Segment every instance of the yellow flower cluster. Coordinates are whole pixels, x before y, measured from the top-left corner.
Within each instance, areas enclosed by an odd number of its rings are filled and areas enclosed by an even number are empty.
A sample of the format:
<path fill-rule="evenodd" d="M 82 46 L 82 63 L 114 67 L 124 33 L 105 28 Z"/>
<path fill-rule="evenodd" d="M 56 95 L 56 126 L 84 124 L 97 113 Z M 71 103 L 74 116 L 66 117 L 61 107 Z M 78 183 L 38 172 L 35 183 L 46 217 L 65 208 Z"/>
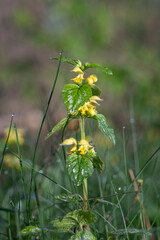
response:
<path fill-rule="evenodd" d="M 24 129 L 18 128 L 17 130 L 19 145 L 23 145 L 24 143 L 24 133 L 25 135 Z M 16 133 L 14 129 L 11 129 L 8 141 L 9 145 L 10 143 L 12 144 L 17 143 Z M 4 132 L 5 132 L 5 139 L 7 138 L 8 134 L 9 128 L 6 128 Z"/>
<path fill-rule="evenodd" d="M 70 145 L 74 145 L 74 146 L 70 148 L 69 152 L 66 153 L 70 154 L 75 152 L 80 154 L 83 155 L 88 152 L 92 152 L 94 155 L 95 153 L 93 146 L 92 147 L 89 143 L 89 140 L 86 136 L 86 139 L 83 139 L 79 141 L 75 140 L 77 139 L 71 138 L 64 140 L 62 144 L 60 145 L 65 145 L 69 146 Z"/>
<path fill-rule="evenodd" d="M 92 117 L 96 115 L 97 113 L 96 108 L 97 107 L 92 104 L 98 105 L 97 101 L 101 101 L 103 99 L 101 99 L 97 96 L 92 96 L 89 100 L 88 102 L 87 102 L 82 106 L 78 109 L 78 113 L 79 111 L 83 117 L 85 114 L 88 114 Z"/>
<path fill-rule="evenodd" d="M 74 72 L 78 74 L 75 78 L 71 79 L 72 80 L 76 83 L 78 84 L 82 84 L 82 80 L 84 80 L 84 72 L 78 67 L 76 67 L 71 71 Z M 91 86 L 92 84 L 98 81 L 98 79 L 95 75 L 91 75 L 86 79 L 86 83 Z"/>
<path fill-rule="evenodd" d="M 6 168 L 13 168 L 17 170 L 20 170 L 20 163 L 18 158 L 14 156 L 13 156 L 10 154 L 6 154 L 4 157 L 4 164 Z"/>

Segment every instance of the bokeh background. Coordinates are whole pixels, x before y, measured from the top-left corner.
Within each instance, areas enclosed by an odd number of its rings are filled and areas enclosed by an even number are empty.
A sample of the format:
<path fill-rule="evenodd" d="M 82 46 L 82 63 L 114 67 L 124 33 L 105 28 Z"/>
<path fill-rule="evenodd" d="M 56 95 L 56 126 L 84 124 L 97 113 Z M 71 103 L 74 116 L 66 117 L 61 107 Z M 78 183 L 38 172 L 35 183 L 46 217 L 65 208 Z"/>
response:
<path fill-rule="evenodd" d="M 124 171 L 124 150 L 126 151 L 127 167 L 132 168 L 135 175 L 159 146 L 160 138 L 160 12 L 160 0 L 114 0 L 110 1 L 100 0 L 51 0 L 13 0 L 0 0 L 0 7 L 0 134 L 1 140 L 4 136 L 4 129 L 9 125 L 12 112 L 16 114 L 14 120 L 18 128 L 23 128 L 26 132 L 26 143 L 27 147 L 23 149 L 24 159 L 32 160 L 33 151 L 38 131 L 57 70 L 58 62 L 49 60 L 50 57 L 57 57 L 63 49 L 63 56 L 79 59 L 83 62 L 99 63 L 108 67 L 113 71 L 113 76 L 108 76 L 97 70 L 91 72 L 98 76 L 97 85 L 103 90 L 101 96 L 103 100 L 98 110 L 105 115 L 109 123 L 115 130 L 117 144 L 114 148 L 102 135 L 97 132 L 94 124 L 91 132 L 94 128 L 93 137 L 98 153 L 104 160 L 109 159 L 112 170 L 111 174 L 115 182 L 116 188 L 120 187 L 120 178 L 124 173 L 120 172 L 119 165 Z M 40 141 L 39 153 L 35 162 L 42 167 L 47 158 L 47 154 L 51 151 L 52 157 L 47 169 L 52 165 L 55 158 L 54 153 L 59 147 L 61 141 L 60 134 L 45 142 L 44 138 L 48 130 L 67 114 L 61 95 L 61 91 L 64 84 L 68 83 L 73 76 L 71 72 L 72 66 L 62 63 L 59 76 L 47 118 Z M 149 217 L 152 220 L 159 218 L 160 214 L 157 207 L 160 203 L 159 187 L 159 162 L 155 161 L 144 171 L 145 201 Z M 72 135 L 70 126 L 68 135 Z M 106 153 L 106 147 L 111 151 Z M 3 200 L 3 190 L 1 194 Z M 56 169 L 54 173 L 56 177 Z"/>
<path fill-rule="evenodd" d="M 99 79 L 99 86 L 103 88 L 103 96 L 104 102 L 102 105 L 103 111 L 107 113 L 113 121 L 115 127 L 120 129 L 124 125 L 129 125 L 130 113 L 134 111 L 138 133 L 148 133 L 148 140 L 155 138 L 160 131 L 159 119 L 160 97 L 159 91 L 160 87 L 160 69 L 159 65 L 160 57 L 160 33 L 159 29 L 160 15 L 160 2 L 155 0 L 113 1 L 99 1 L 95 0 L 89 1 L 84 0 L 54 1 L 44 1 L 6 0 L 0 2 L 0 27 L 1 31 L 0 38 L 0 99 L 1 103 L 0 114 L 0 127 L 1 133 L 12 112 L 16 112 L 17 120 L 27 127 L 38 128 L 38 121 L 40 117 L 40 112 L 47 99 L 55 74 L 57 63 L 49 60 L 49 57 L 57 57 L 63 48 L 64 57 L 70 57 L 77 58 L 83 61 L 96 62 L 110 67 L 113 72 L 113 77 L 108 77 L 101 73 L 97 72 Z M 70 77 L 69 72 L 72 68 L 64 64 L 61 69 L 61 73 L 57 85 L 56 98 L 54 95 L 54 102 L 58 100 L 63 83 L 67 83 Z M 61 114 L 59 107 L 57 114 Z"/>

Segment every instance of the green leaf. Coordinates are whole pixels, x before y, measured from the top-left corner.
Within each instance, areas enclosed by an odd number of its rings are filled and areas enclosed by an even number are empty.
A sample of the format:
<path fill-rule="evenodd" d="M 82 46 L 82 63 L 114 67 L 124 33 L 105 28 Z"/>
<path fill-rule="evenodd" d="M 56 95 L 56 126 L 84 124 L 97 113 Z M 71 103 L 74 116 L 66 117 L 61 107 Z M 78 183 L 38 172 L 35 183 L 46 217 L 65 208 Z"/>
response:
<path fill-rule="evenodd" d="M 61 221 L 58 219 L 52 221 L 53 225 L 55 229 L 52 231 L 63 232 L 72 232 L 71 228 L 75 227 L 79 227 L 82 230 L 84 226 L 89 225 L 95 222 L 96 221 L 96 217 L 95 214 L 94 214 L 89 211 L 85 211 L 81 209 L 79 209 L 72 212 L 70 212 L 65 216 L 64 217 Z"/>
<path fill-rule="evenodd" d="M 97 239 L 91 232 L 87 231 L 81 231 L 79 232 L 78 232 L 73 236 L 68 240 L 97 240 Z"/>
<path fill-rule="evenodd" d="M 71 113 L 71 114 L 78 110 L 78 108 L 84 105 L 86 101 L 87 103 L 88 101 L 92 95 L 92 93 L 91 88 L 86 84 L 82 84 L 84 85 L 79 86 L 75 84 L 68 84 L 66 85 L 65 85 L 62 91 L 62 94 L 64 102 L 68 109 Z"/>
<path fill-rule="evenodd" d="M 100 64 L 92 63 L 85 63 L 84 67 L 84 71 L 85 70 L 89 68 L 97 68 L 101 70 L 106 73 L 106 74 L 111 75 L 113 74 L 111 70 L 108 68 L 104 66 L 98 65 Z"/>
<path fill-rule="evenodd" d="M 69 174 L 76 185 L 78 186 L 82 184 L 84 179 L 89 177 L 93 172 L 93 165 L 90 159 L 87 155 L 78 155 L 75 153 L 73 153 L 67 157 L 66 162 L 66 166 L 68 170 Z"/>
<path fill-rule="evenodd" d="M 126 233 L 131 234 L 147 234 L 148 235 L 149 234 L 150 236 L 151 232 L 152 231 L 147 230 L 137 229 L 118 229 L 120 230 L 110 232 L 111 234 L 118 235 L 125 235 Z"/>
<path fill-rule="evenodd" d="M 98 173 L 100 174 L 104 168 L 104 164 L 103 161 L 99 158 L 100 157 L 96 155 L 96 156 L 92 158 L 93 167 L 97 169 Z"/>
<path fill-rule="evenodd" d="M 68 118 L 66 117 L 64 118 L 54 126 L 52 130 L 49 132 L 45 138 L 46 139 L 48 139 L 50 136 L 64 128 L 68 120 Z"/>
<path fill-rule="evenodd" d="M 109 138 L 114 145 L 115 143 L 115 139 L 114 130 L 107 124 L 105 116 L 101 114 L 97 114 L 97 115 L 93 117 L 94 119 L 98 121 L 98 124 L 99 128 L 101 131 L 105 136 L 109 137 Z"/>
<path fill-rule="evenodd" d="M 95 96 L 99 96 L 101 92 L 101 90 L 94 84 L 91 85 L 92 95 Z"/>
<path fill-rule="evenodd" d="M 77 194 L 72 195 L 66 194 L 60 194 L 62 195 L 58 195 L 54 197 L 55 199 L 60 200 L 64 202 L 71 202 L 78 203 L 80 199 L 80 196 Z"/>
<path fill-rule="evenodd" d="M 23 230 L 22 229 L 20 233 L 25 236 L 28 235 L 36 235 L 40 233 L 41 233 L 41 229 L 39 227 L 35 226 L 29 226 L 25 227 Z"/>
<path fill-rule="evenodd" d="M 58 57 L 55 57 L 51 58 L 48 59 L 52 60 L 56 60 L 60 61 L 61 58 L 61 62 L 65 62 L 70 64 L 74 66 L 78 66 L 81 67 L 81 62 L 78 60 L 70 58 L 66 58 L 62 57 L 63 58 Z"/>

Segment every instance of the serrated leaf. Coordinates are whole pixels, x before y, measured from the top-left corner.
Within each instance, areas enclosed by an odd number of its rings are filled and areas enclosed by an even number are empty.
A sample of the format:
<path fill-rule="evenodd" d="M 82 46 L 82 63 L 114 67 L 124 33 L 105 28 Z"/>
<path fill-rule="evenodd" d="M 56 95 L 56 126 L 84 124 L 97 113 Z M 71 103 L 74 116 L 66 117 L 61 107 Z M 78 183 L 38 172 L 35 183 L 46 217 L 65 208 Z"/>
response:
<path fill-rule="evenodd" d="M 67 157 L 66 162 L 66 166 L 68 170 L 69 174 L 76 185 L 78 186 L 82 184 L 84 179 L 89 177 L 93 172 L 93 165 L 90 159 L 87 155 L 78 155 L 75 153 L 73 153 Z"/>
<path fill-rule="evenodd" d="M 52 231 L 63 232 L 72 232 L 71 228 L 76 227 L 80 227 L 78 228 L 83 229 L 83 226 L 92 224 L 93 223 L 96 221 L 96 217 L 95 214 L 94 214 L 89 211 L 85 211 L 81 209 L 79 209 L 72 212 L 70 212 L 65 216 L 64 217 L 61 221 L 58 219 L 52 221 L 53 225 L 55 229 Z"/>
<path fill-rule="evenodd" d="M 61 62 L 65 62 L 70 64 L 74 66 L 76 66 L 81 62 L 78 60 L 70 58 L 66 58 L 62 57 L 63 58 L 57 57 L 48 58 L 51 60 L 56 60 L 60 61 L 61 58 Z"/>
<path fill-rule="evenodd" d="M 49 132 L 45 138 L 46 139 L 48 139 L 50 136 L 64 128 L 68 120 L 68 118 L 66 117 L 64 118 L 54 126 L 52 130 Z"/>
<path fill-rule="evenodd" d="M 26 227 L 22 230 L 21 230 L 20 234 L 25 235 L 23 236 L 30 235 L 36 235 L 40 233 L 41 233 L 41 229 L 39 227 L 35 226 L 28 226 Z"/>
<path fill-rule="evenodd" d="M 92 95 L 92 93 L 91 88 L 86 84 L 82 84 L 84 85 L 79 86 L 75 84 L 68 84 L 66 85 L 65 85 L 62 91 L 62 94 L 64 102 L 71 114 L 78 110 L 78 108 L 84 105 L 86 101 L 87 103 L 88 101 Z"/>
<path fill-rule="evenodd" d="M 92 95 L 95 96 L 99 96 L 101 94 L 101 90 L 94 84 L 91 85 Z"/>
<path fill-rule="evenodd" d="M 115 139 L 114 130 L 107 124 L 105 116 L 101 114 L 97 114 L 97 115 L 93 117 L 96 121 L 97 120 L 99 128 L 104 135 L 108 137 L 109 137 L 109 138 L 114 145 L 115 143 Z"/>
<path fill-rule="evenodd" d="M 54 197 L 55 199 L 60 200 L 64 202 L 72 202 L 76 203 L 79 202 L 80 198 L 79 196 L 74 194 L 75 195 L 64 194 L 60 194 L 62 195 L 58 195 Z"/>
<path fill-rule="evenodd" d="M 91 232 L 87 231 L 81 231 L 79 232 L 78 232 L 73 236 L 68 240 L 97 240 L 97 239 Z"/>
<path fill-rule="evenodd" d="M 151 232 L 152 231 L 147 230 L 137 229 L 120 229 L 116 231 L 112 231 L 111 234 L 118 235 L 125 235 L 126 233 L 131 234 L 149 234 L 150 236 Z"/>
<path fill-rule="evenodd" d="M 89 68 L 97 68 L 101 70 L 107 74 L 110 75 L 112 75 L 112 71 L 108 68 L 104 66 L 94 63 L 85 63 L 84 67 L 84 71 L 85 70 Z"/>
<path fill-rule="evenodd" d="M 100 174 L 104 168 L 104 164 L 103 161 L 99 158 L 100 157 L 96 155 L 96 157 L 95 155 L 92 159 L 93 167 L 97 169 L 98 173 Z"/>

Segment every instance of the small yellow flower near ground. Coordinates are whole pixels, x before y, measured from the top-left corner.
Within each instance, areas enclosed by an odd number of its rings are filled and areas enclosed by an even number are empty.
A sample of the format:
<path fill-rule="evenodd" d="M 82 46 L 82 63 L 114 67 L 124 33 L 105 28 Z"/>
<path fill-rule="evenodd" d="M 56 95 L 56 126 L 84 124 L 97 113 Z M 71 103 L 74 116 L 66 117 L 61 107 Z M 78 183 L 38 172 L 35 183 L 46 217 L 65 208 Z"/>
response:
<path fill-rule="evenodd" d="M 91 86 L 93 83 L 98 81 L 98 79 L 96 75 L 91 75 L 86 79 L 86 83 Z"/>
<path fill-rule="evenodd" d="M 18 143 L 17 142 L 16 133 L 14 129 L 12 128 L 11 127 L 10 135 L 8 140 L 8 144 Z M 17 130 L 19 145 L 23 145 L 24 143 L 24 136 L 25 132 L 24 129 L 18 128 Z M 5 139 L 7 138 L 8 134 L 9 128 L 7 128 L 4 130 L 5 134 Z"/>
<path fill-rule="evenodd" d="M 6 154 L 4 157 L 4 164 L 6 168 L 13 168 L 17 170 L 20 170 L 20 163 L 18 158 L 10 154 Z"/>
<path fill-rule="evenodd" d="M 142 185 L 143 181 L 142 179 L 138 179 L 137 181 L 140 185 L 141 183 Z"/>

